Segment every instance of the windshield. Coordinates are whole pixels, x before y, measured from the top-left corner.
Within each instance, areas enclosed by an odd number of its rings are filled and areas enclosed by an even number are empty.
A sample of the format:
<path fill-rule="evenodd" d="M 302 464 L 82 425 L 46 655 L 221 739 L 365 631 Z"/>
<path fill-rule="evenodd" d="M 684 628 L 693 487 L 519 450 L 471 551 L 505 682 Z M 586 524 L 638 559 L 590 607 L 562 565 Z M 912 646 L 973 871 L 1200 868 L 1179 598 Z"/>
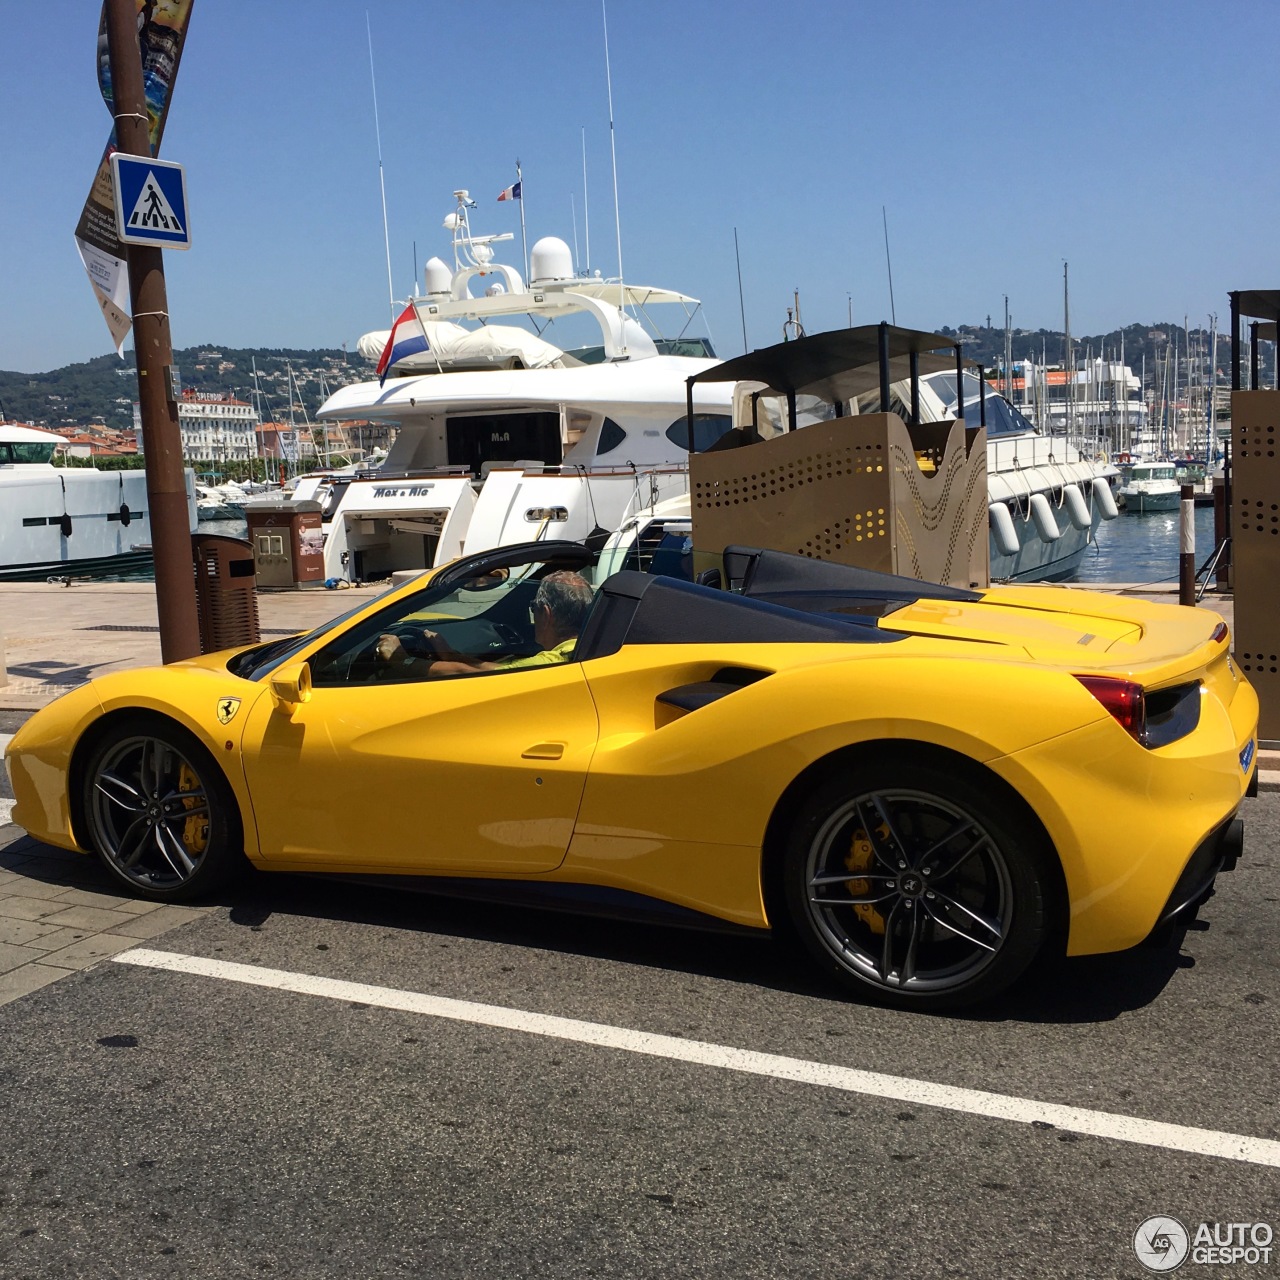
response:
<path fill-rule="evenodd" d="M 0 465 L 27 464 L 49 464 L 56 448 L 56 443 L 28 442 L 30 443 L 0 442 Z"/>
<path fill-rule="evenodd" d="M 335 618 L 310 631 L 263 644 L 235 655 L 228 661 L 227 668 L 232 674 L 245 679 L 258 679 L 268 674 L 315 640 L 348 621 L 370 605 L 399 588 L 391 587 L 371 599 L 366 598 Z"/>
<path fill-rule="evenodd" d="M 487 568 L 482 565 L 466 577 L 440 574 L 420 590 L 401 596 L 333 637 L 309 658 L 313 685 L 321 688 L 414 681 L 445 675 L 486 675 L 569 661 L 593 594 L 592 586 L 579 571 L 581 555 L 568 560 L 547 559 Z M 560 590 L 543 593 L 559 580 Z M 559 605 L 549 604 L 550 595 L 560 599 Z M 565 588 L 565 578 L 576 584 Z"/>

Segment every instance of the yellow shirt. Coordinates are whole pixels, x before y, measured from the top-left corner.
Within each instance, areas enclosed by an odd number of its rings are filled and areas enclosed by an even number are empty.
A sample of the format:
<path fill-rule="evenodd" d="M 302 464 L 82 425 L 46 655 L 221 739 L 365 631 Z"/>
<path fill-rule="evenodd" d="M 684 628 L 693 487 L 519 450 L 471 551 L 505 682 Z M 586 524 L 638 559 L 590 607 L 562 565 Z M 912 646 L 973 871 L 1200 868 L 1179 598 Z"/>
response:
<path fill-rule="evenodd" d="M 494 670 L 507 670 L 559 664 L 569 660 L 577 643 L 577 637 L 570 637 L 552 648 L 531 656 L 511 658 L 500 661 L 495 664 Z"/>

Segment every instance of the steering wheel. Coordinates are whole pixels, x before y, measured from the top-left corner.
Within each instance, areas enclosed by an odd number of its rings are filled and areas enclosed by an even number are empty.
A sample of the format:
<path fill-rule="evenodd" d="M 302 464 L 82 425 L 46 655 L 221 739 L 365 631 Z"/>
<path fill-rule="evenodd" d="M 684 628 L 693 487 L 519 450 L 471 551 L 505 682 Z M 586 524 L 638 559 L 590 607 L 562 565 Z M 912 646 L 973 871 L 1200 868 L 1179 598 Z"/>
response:
<path fill-rule="evenodd" d="M 490 625 L 502 644 L 502 651 L 519 650 L 523 648 L 526 642 L 526 638 L 515 626 L 502 622 L 491 622 Z"/>

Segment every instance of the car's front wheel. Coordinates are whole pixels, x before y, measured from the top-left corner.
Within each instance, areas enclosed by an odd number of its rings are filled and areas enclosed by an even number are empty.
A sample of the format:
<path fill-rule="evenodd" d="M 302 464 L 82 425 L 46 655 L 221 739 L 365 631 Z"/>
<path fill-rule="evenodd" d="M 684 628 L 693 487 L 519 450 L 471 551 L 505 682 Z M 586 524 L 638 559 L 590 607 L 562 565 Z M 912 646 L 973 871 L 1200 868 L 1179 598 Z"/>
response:
<path fill-rule="evenodd" d="M 94 748 L 85 769 L 82 800 L 88 839 L 110 874 L 133 893 L 158 901 L 180 901 L 204 895 L 228 879 L 243 863 L 243 839 L 238 807 L 227 781 L 207 751 L 187 732 L 167 722 L 146 720 L 118 726 Z"/>
<path fill-rule="evenodd" d="M 1051 862 L 1044 835 L 1000 797 L 993 786 L 925 760 L 905 755 L 876 762 L 853 763 L 813 791 L 795 822 L 783 862 L 783 883 L 790 922 L 813 957 L 846 985 L 885 1003 L 918 1009 L 945 1010 L 988 999 L 1012 983 L 1034 959 L 1048 933 Z"/>

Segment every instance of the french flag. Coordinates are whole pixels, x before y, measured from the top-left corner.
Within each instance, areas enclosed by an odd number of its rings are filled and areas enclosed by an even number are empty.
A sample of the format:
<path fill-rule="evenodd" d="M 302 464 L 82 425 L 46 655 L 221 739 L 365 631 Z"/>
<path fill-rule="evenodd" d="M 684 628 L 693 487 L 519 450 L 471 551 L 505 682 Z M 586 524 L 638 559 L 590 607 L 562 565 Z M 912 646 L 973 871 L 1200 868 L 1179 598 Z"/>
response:
<path fill-rule="evenodd" d="M 379 378 L 380 386 L 384 385 L 388 373 L 392 366 L 409 356 L 429 351 L 430 347 L 414 307 L 410 303 L 394 323 L 378 363 L 376 371 Z"/>
<path fill-rule="evenodd" d="M 502 191 L 497 198 L 498 202 L 521 199 L 521 191 L 522 181 L 517 181 L 516 183 Z"/>

